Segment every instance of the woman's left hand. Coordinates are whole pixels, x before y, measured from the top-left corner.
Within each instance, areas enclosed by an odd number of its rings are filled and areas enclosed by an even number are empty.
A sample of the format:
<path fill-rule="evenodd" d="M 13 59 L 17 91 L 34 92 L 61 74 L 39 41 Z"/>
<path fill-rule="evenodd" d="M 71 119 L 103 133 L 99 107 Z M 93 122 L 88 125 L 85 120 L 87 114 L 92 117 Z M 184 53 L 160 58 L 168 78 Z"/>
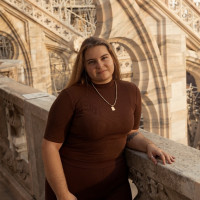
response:
<path fill-rule="evenodd" d="M 162 161 L 165 166 L 166 162 L 169 164 L 173 164 L 171 163 L 175 162 L 175 157 L 170 155 L 162 150 L 163 149 L 158 148 L 155 144 L 151 143 L 150 143 L 148 144 L 147 145 L 147 154 L 150 159 L 155 163 L 153 164 L 157 164 L 158 162 L 156 158 L 159 157 Z"/>

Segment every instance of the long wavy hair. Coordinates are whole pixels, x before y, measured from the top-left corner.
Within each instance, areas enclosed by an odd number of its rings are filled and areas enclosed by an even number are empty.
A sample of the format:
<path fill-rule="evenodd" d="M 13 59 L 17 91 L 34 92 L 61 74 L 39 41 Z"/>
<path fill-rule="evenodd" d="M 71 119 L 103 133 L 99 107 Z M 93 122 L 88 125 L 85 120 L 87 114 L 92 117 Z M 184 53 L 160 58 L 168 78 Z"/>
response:
<path fill-rule="evenodd" d="M 118 59 L 115 53 L 111 44 L 104 39 L 96 37 L 90 37 L 86 39 L 85 39 L 82 44 L 76 58 L 75 62 L 73 66 L 72 73 L 69 81 L 66 87 L 67 88 L 71 87 L 72 86 L 77 83 L 86 84 L 90 81 L 91 81 L 85 69 L 85 54 L 86 50 L 92 47 L 104 45 L 106 47 L 111 56 L 113 60 L 114 66 L 113 78 L 114 80 L 118 80 L 121 78 L 120 75 L 120 68 Z"/>

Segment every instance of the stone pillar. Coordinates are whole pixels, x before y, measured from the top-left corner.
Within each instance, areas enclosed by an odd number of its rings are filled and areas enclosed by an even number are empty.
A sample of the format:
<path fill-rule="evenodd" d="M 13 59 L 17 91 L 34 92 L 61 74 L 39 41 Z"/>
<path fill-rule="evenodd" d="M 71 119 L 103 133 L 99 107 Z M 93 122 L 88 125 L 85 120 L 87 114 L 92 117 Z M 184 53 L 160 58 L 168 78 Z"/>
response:
<path fill-rule="evenodd" d="M 44 42 L 44 38 L 45 38 L 43 30 L 36 24 L 30 22 L 30 51 L 32 63 L 32 69 L 33 83 L 33 87 L 42 91 L 44 91 L 50 93 L 51 93 L 51 77 L 50 68 L 48 51 Z"/>
<path fill-rule="evenodd" d="M 186 37 L 184 32 L 174 23 L 167 20 L 166 25 L 166 39 L 165 43 L 166 47 L 166 54 L 162 56 L 165 57 L 166 62 L 164 63 L 166 66 L 166 71 L 168 96 L 169 120 L 170 125 L 169 138 L 175 141 L 182 143 L 187 144 L 187 118 L 186 85 L 186 60 L 185 56 L 186 50 Z"/>

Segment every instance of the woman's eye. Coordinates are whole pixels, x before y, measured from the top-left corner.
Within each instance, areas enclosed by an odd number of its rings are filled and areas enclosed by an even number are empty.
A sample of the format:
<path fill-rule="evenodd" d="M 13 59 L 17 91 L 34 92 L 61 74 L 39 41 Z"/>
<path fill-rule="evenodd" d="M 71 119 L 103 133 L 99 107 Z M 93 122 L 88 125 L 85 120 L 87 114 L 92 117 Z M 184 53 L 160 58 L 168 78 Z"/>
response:
<path fill-rule="evenodd" d="M 103 57 L 102 56 L 102 60 L 104 60 L 108 58 L 107 56 Z"/>
<path fill-rule="evenodd" d="M 88 64 L 94 64 L 96 62 L 94 61 L 89 61 Z"/>

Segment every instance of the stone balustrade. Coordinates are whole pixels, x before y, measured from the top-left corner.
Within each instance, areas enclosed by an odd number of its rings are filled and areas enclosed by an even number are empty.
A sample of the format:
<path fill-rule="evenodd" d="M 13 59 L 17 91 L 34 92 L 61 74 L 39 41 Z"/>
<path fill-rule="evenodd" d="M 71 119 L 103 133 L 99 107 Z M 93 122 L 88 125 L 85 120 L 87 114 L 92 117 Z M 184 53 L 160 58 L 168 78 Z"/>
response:
<path fill-rule="evenodd" d="M 161 2 L 162 2 L 167 5 L 168 8 L 174 13 L 178 16 L 179 16 L 181 20 L 189 26 L 199 35 L 200 35 L 200 2 L 197 0 L 157 0 Z"/>
<path fill-rule="evenodd" d="M 169 164 L 163 165 L 160 159 L 157 163 L 159 164 L 155 165 L 151 162 L 146 154 L 128 149 L 126 151 L 127 162 L 129 169 L 130 173 L 130 177 L 136 185 L 138 189 L 138 196 L 134 199 L 141 200 L 199 200 L 200 196 L 200 151 L 194 148 L 180 144 L 168 139 L 164 138 L 152 133 L 146 132 L 148 131 L 140 130 L 146 137 L 150 139 L 161 148 L 165 151 L 176 157 L 176 162 L 170 165 Z"/>
<path fill-rule="evenodd" d="M 16 195 L 16 200 L 44 200 L 44 173 L 41 155 L 41 143 L 45 127 L 49 109 L 56 96 L 50 95 L 16 82 L 6 77 L 0 76 L 0 172 L 5 179 L 5 181 L 9 187 Z M 32 93 L 32 97 L 25 98 L 23 95 Z"/>
<path fill-rule="evenodd" d="M 4 76 L 0 76 L 0 175 L 4 177 L 5 181 L 9 187 L 16 195 L 15 200 L 44 200 L 44 173 L 41 155 L 41 144 L 48 114 L 51 105 L 55 98 L 54 96 L 42 92 L 16 82 Z M 138 187 L 139 193 L 136 199 L 145 200 L 198 200 L 200 196 L 200 152 L 190 147 L 177 143 L 154 134 L 143 131 L 144 135 L 154 141 L 156 144 L 176 157 L 176 163 L 169 165 L 162 165 L 159 161 L 159 165 L 154 165 L 148 158 L 146 154 L 128 149 L 126 149 L 127 163 L 130 170 L 130 178 L 135 182 Z"/>
<path fill-rule="evenodd" d="M 51 0 L 47 1 L 41 0 L 1 0 L 12 6 L 16 9 L 43 26 L 56 34 L 65 40 L 69 42 L 72 38 L 77 36 L 86 37 L 94 34 L 95 30 L 95 23 L 96 9 L 92 1 L 88 1 L 88 3 L 82 4 L 82 8 L 88 8 L 88 13 L 91 14 L 90 18 L 82 16 L 76 13 L 70 9 L 74 6 L 79 6 L 72 2 L 73 3 L 68 3 L 70 2 L 65 0 L 59 1 L 55 1 Z"/>

